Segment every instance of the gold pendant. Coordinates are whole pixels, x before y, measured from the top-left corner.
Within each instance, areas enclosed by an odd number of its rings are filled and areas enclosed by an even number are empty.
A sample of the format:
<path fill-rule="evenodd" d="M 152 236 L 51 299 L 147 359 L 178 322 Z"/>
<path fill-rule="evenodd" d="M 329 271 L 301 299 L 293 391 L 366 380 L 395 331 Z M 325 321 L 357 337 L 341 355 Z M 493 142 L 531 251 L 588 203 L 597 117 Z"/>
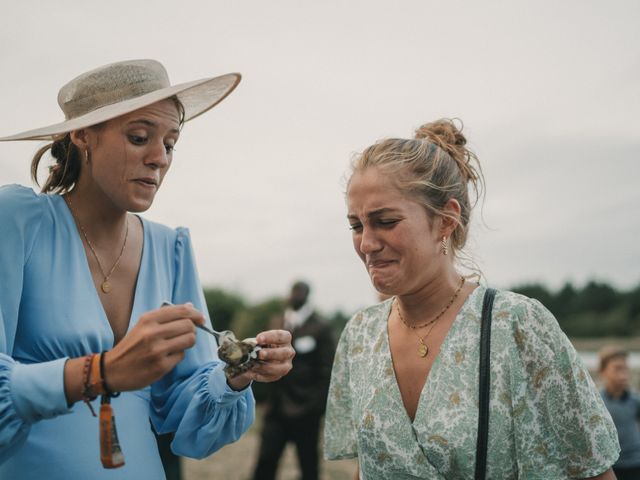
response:
<path fill-rule="evenodd" d="M 423 358 L 427 356 L 428 352 L 429 351 L 427 346 L 423 343 L 421 341 L 421 344 L 418 349 L 418 355 Z"/>
<path fill-rule="evenodd" d="M 106 294 L 108 294 L 111 290 L 112 288 L 110 282 L 107 280 L 105 280 L 101 285 L 101 290 Z"/>

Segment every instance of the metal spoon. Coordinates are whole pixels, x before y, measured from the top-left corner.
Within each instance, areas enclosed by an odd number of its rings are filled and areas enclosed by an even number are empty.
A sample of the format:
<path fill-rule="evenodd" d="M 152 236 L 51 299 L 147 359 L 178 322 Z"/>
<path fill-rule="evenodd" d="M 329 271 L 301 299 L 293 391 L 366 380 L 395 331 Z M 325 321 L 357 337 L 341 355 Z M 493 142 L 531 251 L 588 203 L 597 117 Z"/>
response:
<path fill-rule="evenodd" d="M 220 337 L 229 332 L 228 330 L 221 332 L 211 329 L 203 325 L 198 324 L 194 322 L 195 327 L 208 333 L 212 335 L 219 341 Z M 174 305 L 170 302 L 166 301 L 164 301 L 161 306 L 163 307 L 166 306 L 170 306 Z"/>
<path fill-rule="evenodd" d="M 194 322 L 195 327 L 200 329 L 214 336 L 216 339 L 219 346 L 218 351 L 223 347 L 224 341 L 231 341 L 235 343 L 238 343 L 232 331 L 226 330 L 219 332 L 202 325 L 200 325 Z M 234 362 L 234 367 L 240 367 L 248 363 L 253 359 L 257 359 L 257 352 L 263 347 L 256 344 L 251 351 L 243 356 L 238 362 Z M 170 302 L 164 300 L 161 307 L 174 305 Z"/>

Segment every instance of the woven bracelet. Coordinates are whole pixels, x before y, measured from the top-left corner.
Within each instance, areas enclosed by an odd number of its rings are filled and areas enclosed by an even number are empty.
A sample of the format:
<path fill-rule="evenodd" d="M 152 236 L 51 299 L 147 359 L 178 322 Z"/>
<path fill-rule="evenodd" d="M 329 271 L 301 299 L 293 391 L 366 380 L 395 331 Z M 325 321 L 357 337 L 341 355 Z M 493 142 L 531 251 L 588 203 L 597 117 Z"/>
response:
<path fill-rule="evenodd" d="M 100 374 L 102 381 L 102 385 L 104 390 L 104 394 L 109 397 L 112 398 L 118 397 L 120 394 L 120 392 L 113 392 L 108 386 L 106 381 L 105 372 L 104 361 L 105 355 L 107 351 L 103 351 L 100 357 L 99 365 L 100 367 Z"/>

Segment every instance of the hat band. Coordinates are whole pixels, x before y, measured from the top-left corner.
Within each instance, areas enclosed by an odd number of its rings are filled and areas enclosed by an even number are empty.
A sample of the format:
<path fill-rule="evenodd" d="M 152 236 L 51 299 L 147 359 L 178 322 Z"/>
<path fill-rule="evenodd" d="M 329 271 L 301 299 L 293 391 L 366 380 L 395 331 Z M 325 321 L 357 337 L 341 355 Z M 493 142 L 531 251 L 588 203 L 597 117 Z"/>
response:
<path fill-rule="evenodd" d="M 80 95 L 71 99 L 63 104 L 62 108 L 65 114 L 65 118 L 68 120 L 81 116 L 105 106 L 136 98 L 149 93 L 168 87 L 169 83 L 161 80 L 145 78 L 138 82 L 125 84 L 119 87 L 110 86 L 108 90 L 100 91 L 94 91 L 89 95 Z"/>

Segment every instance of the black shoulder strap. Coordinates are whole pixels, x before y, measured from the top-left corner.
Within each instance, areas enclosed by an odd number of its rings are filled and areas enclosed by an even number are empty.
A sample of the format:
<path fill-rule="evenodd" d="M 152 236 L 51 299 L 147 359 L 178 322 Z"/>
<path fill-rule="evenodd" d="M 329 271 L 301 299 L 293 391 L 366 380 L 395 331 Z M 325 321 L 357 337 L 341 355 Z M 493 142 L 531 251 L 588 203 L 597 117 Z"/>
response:
<path fill-rule="evenodd" d="M 490 374 L 490 347 L 491 325 L 492 310 L 496 289 L 488 288 L 485 293 L 483 304 L 481 322 L 480 349 L 479 374 L 479 405 L 478 430 L 476 454 L 475 477 L 476 480 L 484 480 L 486 473 L 488 438 L 489 414 Z"/>

